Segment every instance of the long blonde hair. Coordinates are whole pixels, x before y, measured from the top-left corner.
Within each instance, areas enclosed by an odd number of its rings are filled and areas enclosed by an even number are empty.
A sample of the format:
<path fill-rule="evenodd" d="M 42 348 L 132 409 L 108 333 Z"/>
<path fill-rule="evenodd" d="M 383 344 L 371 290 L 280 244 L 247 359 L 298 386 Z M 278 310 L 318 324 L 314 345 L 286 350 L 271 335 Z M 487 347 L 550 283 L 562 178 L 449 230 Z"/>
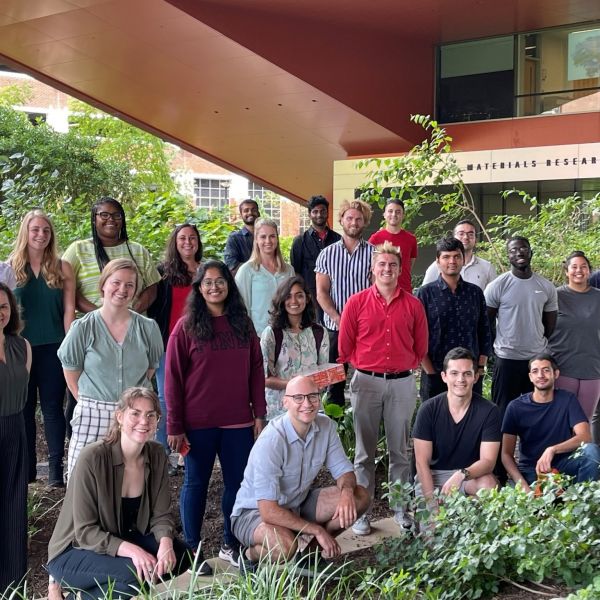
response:
<path fill-rule="evenodd" d="M 276 221 L 266 218 L 259 218 L 254 225 L 254 239 L 252 252 L 248 262 L 252 264 L 255 270 L 259 270 L 262 261 L 257 239 L 259 230 L 263 227 L 267 226 L 273 228 L 277 235 L 277 247 L 275 251 L 275 260 L 277 267 L 277 271 L 282 273 L 286 271 L 287 267 L 281 252 L 280 245 L 278 227 Z"/>
<path fill-rule="evenodd" d="M 61 262 L 58 256 L 54 226 L 49 216 L 42 209 L 33 209 L 24 216 L 22 221 L 15 241 L 14 248 L 8 259 L 15 273 L 18 288 L 27 284 L 28 276 L 26 268 L 29 263 L 28 243 L 29 229 L 30 222 L 35 218 L 40 218 L 46 221 L 50 228 L 50 239 L 48 244 L 43 253 L 41 265 L 41 273 L 49 288 L 62 288 L 64 278 L 62 273 Z"/>

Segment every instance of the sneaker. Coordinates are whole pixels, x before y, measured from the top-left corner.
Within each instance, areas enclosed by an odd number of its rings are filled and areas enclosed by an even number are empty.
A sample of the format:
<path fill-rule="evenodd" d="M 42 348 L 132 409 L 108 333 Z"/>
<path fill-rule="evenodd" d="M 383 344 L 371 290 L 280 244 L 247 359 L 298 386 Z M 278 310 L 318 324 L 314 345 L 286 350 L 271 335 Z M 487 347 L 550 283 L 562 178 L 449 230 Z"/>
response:
<path fill-rule="evenodd" d="M 371 525 L 370 527 L 369 517 L 365 514 L 358 519 L 352 526 L 352 530 L 354 534 L 363 536 L 365 535 L 369 535 L 371 531 Z"/>
<path fill-rule="evenodd" d="M 237 568 L 239 565 L 239 551 L 233 547 L 227 544 L 223 544 L 220 549 L 218 555 L 220 559 L 228 562 L 232 565 Z"/>
<path fill-rule="evenodd" d="M 188 573 L 198 576 L 213 576 L 213 569 L 204 558 L 203 552 L 200 550 L 196 555 L 194 562 L 188 570 Z"/>
<path fill-rule="evenodd" d="M 245 575 L 256 572 L 258 568 L 259 563 L 251 560 L 246 556 L 246 547 L 241 546 L 238 555 L 238 567 L 240 571 L 240 574 Z"/>
<path fill-rule="evenodd" d="M 413 522 L 409 514 L 403 510 L 399 509 L 394 512 L 394 520 L 397 525 L 402 529 L 407 530 L 411 529 Z"/>

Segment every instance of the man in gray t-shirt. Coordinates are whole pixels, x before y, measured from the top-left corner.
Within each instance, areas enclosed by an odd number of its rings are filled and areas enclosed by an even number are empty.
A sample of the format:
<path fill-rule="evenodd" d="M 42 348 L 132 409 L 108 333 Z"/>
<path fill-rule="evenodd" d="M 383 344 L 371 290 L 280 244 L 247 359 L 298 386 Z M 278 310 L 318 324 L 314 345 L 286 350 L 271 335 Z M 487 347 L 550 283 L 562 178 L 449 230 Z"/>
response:
<path fill-rule="evenodd" d="M 498 406 L 503 416 L 507 404 L 517 397 L 532 390 L 532 386 L 528 373 L 528 361 L 534 356 L 545 351 L 547 346 L 547 339 L 555 328 L 558 306 L 556 289 L 550 281 L 532 272 L 531 263 L 532 252 L 528 239 L 517 236 L 507 241 L 507 250 L 511 269 L 494 280 L 485 290 L 485 295 L 489 318 L 491 323 L 497 322 L 497 331 L 494 346 L 496 357 L 492 383 L 492 399 Z"/>

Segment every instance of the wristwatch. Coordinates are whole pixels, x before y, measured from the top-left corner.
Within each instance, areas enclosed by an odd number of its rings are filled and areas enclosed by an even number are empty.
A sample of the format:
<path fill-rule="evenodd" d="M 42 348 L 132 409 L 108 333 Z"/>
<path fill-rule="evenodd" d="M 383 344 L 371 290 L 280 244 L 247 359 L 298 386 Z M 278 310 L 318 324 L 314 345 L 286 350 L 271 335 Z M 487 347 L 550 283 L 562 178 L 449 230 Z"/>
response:
<path fill-rule="evenodd" d="M 464 476 L 464 481 L 466 481 L 470 480 L 470 473 L 468 469 L 467 468 L 464 468 L 460 469 L 460 471 Z"/>

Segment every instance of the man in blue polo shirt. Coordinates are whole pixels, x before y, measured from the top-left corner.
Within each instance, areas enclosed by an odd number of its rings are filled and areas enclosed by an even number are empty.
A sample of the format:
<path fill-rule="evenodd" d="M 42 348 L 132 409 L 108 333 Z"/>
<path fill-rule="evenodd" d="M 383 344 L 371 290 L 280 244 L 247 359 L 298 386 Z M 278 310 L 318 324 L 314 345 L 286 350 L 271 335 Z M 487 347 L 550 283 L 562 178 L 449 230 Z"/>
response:
<path fill-rule="evenodd" d="M 592 443 L 589 423 L 575 395 L 564 390 L 553 388 L 560 371 L 550 354 L 539 354 L 529 361 L 529 376 L 535 391 L 523 395 L 512 401 L 507 407 L 502 426 L 503 439 L 501 456 L 504 467 L 512 480 L 528 491 L 538 475 L 549 473 L 554 468 L 560 472 L 574 477 L 576 482 L 600 479 L 600 448 Z M 517 436 L 520 442 L 519 464 L 514 459 Z"/>

